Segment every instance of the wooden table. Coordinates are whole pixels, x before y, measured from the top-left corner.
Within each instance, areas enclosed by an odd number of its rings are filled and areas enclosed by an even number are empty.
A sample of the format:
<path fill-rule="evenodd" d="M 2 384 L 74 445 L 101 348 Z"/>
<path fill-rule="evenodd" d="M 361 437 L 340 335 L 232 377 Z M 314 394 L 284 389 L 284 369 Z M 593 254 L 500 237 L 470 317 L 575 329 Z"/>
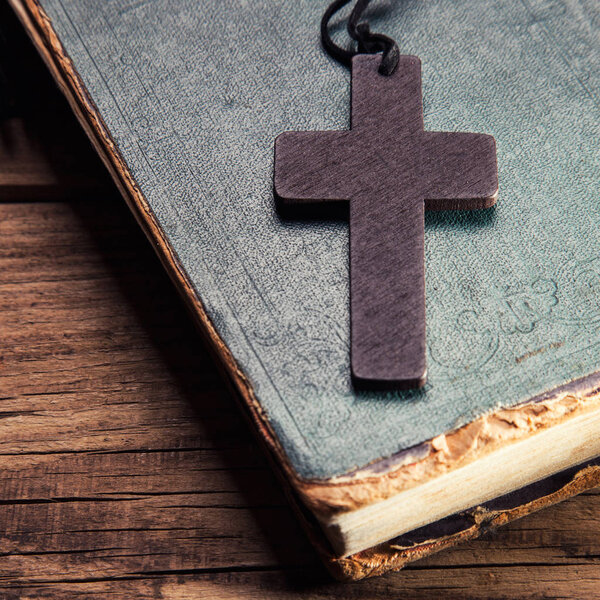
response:
<path fill-rule="evenodd" d="M 334 583 L 323 570 L 289 508 L 247 427 L 162 268 L 34 56 L 22 52 L 27 92 L 0 125 L 0 576 L 0 598 L 228 599 L 477 598 L 600 598 L 600 494 L 598 489 L 515 523 L 484 538 L 418 562 L 398 573 L 353 584 Z"/>

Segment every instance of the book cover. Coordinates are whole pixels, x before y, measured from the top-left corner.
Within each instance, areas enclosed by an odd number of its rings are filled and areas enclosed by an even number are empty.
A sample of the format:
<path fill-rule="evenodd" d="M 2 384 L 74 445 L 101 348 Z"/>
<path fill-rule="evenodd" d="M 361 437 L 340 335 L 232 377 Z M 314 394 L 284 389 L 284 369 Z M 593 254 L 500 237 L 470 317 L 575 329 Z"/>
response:
<path fill-rule="evenodd" d="M 347 224 L 342 220 L 290 220 L 276 212 L 272 187 L 273 140 L 281 131 L 345 129 L 349 119 L 349 73 L 322 52 L 317 32 L 323 6 L 310 0 L 292 2 L 187 1 L 10 0 L 231 377 L 250 416 L 289 487 L 303 519 L 330 567 L 342 576 L 357 578 L 385 571 L 599 483 L 600 470 L 588 437 L 576 450 L 546 457 L 545 481 L 536 483 L 524 474 L 537 459 L 526 455 L 508 467 L 524 473 L 479 502 L 453 509 L 384 544 L 347 555 L 332 548 L 319 523 L 378 503 L 577 419 L 599 414 L 598 368 L 600 345 L 600 208 L 594 197 L 598 170 L 598 30 L 592 26 L 599 13 L 596 3 L 525 0 L 518 3 L 438 0 L 419 3 L 387 3 L 385 11 L 371 13 L 372 24 L 399 39 L 402 52 L 422 58 L 425 129 L 444 131 L 483 131 L 496 137 L 500 180 L 498 207 L 486 211 L 427 213 L 425 226 L 428 384 L 422 390 L 400 392 L 355 390 L 349 371 L 348 250 Z"/>

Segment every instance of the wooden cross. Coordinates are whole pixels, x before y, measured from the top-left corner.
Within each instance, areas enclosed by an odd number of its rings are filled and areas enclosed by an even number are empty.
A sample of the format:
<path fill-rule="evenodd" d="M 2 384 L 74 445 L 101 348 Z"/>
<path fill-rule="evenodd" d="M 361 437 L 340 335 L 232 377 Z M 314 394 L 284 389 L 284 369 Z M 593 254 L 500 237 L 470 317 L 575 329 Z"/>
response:
<path fill-rule="evenodd" d="M 350 295 L 352 376 L 358 381 L 386 383 L 399 387 L 421 387 L 425 382 L 426 374 L 424 240 L 424 209 L 475 209 L 491 207 L 495 202 L 498 188 L 495 142 L 493 137 L 484 134 L 427 132 L 423 123 L 420 60 L 415 56 L 402 56 L 394 75 L 385 76 L 378 73 L 380 55 L 358 54 L 352 60 L 352 96 L 351 129 L 347 131 L 287 132 L 276 138 L 275 146 L 274 191 L 279 202 L 296 205 L 321 202 L 350 201 Z"/>

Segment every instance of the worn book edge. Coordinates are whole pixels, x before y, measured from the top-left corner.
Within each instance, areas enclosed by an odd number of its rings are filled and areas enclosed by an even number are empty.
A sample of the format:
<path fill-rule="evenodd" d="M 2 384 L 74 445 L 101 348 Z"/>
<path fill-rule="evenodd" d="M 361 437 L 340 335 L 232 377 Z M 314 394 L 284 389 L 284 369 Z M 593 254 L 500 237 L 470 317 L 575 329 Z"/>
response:
<path fill-rule="evenodd" d="M 490 531 L 600 485 L 600 458 L 567 470 L 498 499 L 471 508 L 389 541 L 349 556 L 340 558 L 335 555 L 313 515 L 309 513 L 291 488 L 287 487 L 288 498 L 307 534 L 332 576 L 339 580 L 350 581 L 381 575 L 392 570 L 398 570 L 412 562 L 476 538 Z"/>
<path fill-rule="evenodd" d="M 443 474 L 392 496 L 386 500 L 373 503 L 354 511 L 339 514 L 322 521 L 322 525 L 336 552 L 341 557 L 357 553 L 393 538 L 406 534 L 475 506 L 485 504 L 564 470 L 597 458 L 600 454 L 600 411 L 597 403 L 594 409 L 518 441 L 503 445 L 497 450 L 460 468 L 454 468 Z"/>
<path fill-rule="evenodd" d="M 389 497 L 403 490 L 476 460 L 503 445 L 523 438 L 582 413 L 600 401 L 599 377 L 592 375 L 509 409 L 500 410 L 479 418 L 466 425 L 390 457 L 380 459 L 342 476 L 324 480 L 301 479 L 290 465 L 247 378 L 216 330 L 135 180 L 129 171 L 86 88 L 60 41 L 48 16 L 36 0 L 9 0 L 11 4 L 137 220 L 184 299 L 194 319 L 244 402 L 244 406 L 262 439 L 298 499 L 322 517 L 358 508 Z M 401 568 L 405 563 L 478 535 L 482 525 L 483 521 L 459 533 L 436 538 L 416 546 L 402 547 L 390 542 L 342 559 L 334 558 L 326 543 L 317 542 L 335 576 L 353 579 L 379 574 L 387 570 Z M 496 526 L 600 484 L 600 467 L 582 468 L 571 481 L 556 492 L 507 511 L 501 511 L 484 520 L 487 526 Z"/>

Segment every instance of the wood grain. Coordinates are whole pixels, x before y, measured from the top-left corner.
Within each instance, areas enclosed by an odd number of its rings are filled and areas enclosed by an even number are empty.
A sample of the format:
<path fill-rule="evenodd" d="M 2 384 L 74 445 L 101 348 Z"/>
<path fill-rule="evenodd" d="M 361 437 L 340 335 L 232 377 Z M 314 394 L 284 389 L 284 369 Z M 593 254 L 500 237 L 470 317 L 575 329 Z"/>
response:
<path fill-rule="evenodd" d="M 356 584 L 332 583 L 325 574 L 239 414 L 154 255 L 116 193 L 100 202 L 0 204 L 0 329 L 3 338 L 0 384 L 0 554 L 0 598 L 348 598 L 379 597 L 430 598 L 434 595 L 461 598 L 545 597 L 600 598 L 600 495 L 596 490 L 502 528 L 495 534 L 420 561 L 401 572 Z"/>
<path fill-rule="evenodd" d="M 48 121 L 32 126 L 32 120 L 29 115 L 21 115 L 0 122 L 0 201 L 60 200 L 75 199 L 81 195 L 99 198 L 106 194 L 111 184 L 87 140 L 68 118 L 70 125 L 57 132 L 56 121 Z"/>
<path fill-rule="evenodd" d="M 422 387 L 426 382 L 424 209 L 486 209 L 495 203 L 498 187 L 495 142 L 489 134 L 424 132 L 420 60 L 413 56 L 401 56 L 396 71 L 390 77 L 379 74 L 381 55 L 365 55 L 352 58 L 352 93 L 351 128 L 346 131 L 307 132 L 285 132 L 275 142 L 274 190 L 279 202 L 289 207 L 326 202 L 349 201 L 350 261 L 351 368 L 354 381 L 364 385 L 383 384 L 401 388 Z"/>
<path fill-rule="evenodd" d="M 75 122 L 65 99 L 58 92 L 55 84 L 7 3 L 1 2 L 0 7 L 0 201 L 23 200 L 74 199 L 83 194 L 88 197 L 102 198 L 114 187 L 86 136 Z"/>

